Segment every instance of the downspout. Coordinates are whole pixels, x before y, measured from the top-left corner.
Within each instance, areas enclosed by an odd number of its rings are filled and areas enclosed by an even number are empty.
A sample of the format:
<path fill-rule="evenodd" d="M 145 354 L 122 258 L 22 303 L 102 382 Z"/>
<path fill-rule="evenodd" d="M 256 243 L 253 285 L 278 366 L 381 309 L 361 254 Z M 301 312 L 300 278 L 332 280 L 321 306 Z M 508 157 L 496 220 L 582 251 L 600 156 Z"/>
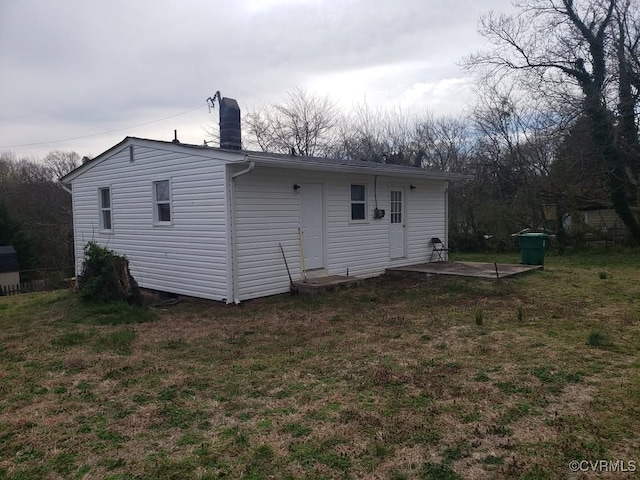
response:
<path fill-rule="evenodd" d="M 58 180 L 58 182 L 62 189 L 68 193 L 72 196 L 72 218 L 73 240 L 73 250 L 74 270 L 75 276 L 79 275 L 77 268 L 77 258 L 76 237 L 77 239 L 76 231 L 77 233 L 76 224 L 76 216 L 73 211 L 74 203 L 73 190 L 64 183 Z"/>
<path fill-rule="evenodd" d="M 232 293 L 231 297 L 236 305 L 240 303 L 237 294 L 238 289 L 237 284 L 237 262 L 235 240 L 234 234 L 236 206 L 235 189 L 235 181 L 238 177 L 251 173 L 255 168 L 255 163 L 250 160 L 248 168 L 236 173 L 231 176 L 231 180 L 229 185 L 230 203 L 230 213 L 229 217 L 230 221 L 230 243 L 231 263 Z M 247 160 L 247 156 L 245 154 L 245 161 Z M 231 303 L 230 298 L 227 303 Z"/>
<path fill-rule="evenodd" d="M 250 161 L 249 166 L 247 169 L 243 170 L 232 175 L 231 180 L 232 178 L 232 181 L 236 179 L 236 178 L 249 173 L 255 169 L 255 163 L 252 161 Z"/>

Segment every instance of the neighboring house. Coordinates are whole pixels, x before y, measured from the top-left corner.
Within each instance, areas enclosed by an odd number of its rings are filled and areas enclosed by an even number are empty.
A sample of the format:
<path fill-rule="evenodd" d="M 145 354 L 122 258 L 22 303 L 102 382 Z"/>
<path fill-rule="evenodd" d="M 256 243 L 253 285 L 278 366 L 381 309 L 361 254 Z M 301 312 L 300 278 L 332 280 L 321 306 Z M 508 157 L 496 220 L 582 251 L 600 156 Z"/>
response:
<path fill-rule="evenodd" d="M 19 264 L 17 254 L 13 246 L 0 246 L 0 293 L 5 290 L 12 290 L 18 288 L 20 284 Z"/>
<path fill-rule="evenodd" d="M 82 267 L 84 245 L 92 240 L 128 257 L 132 273 L 141 287 L 230 303 L 289 291 L 289 280 L 280 248 L 282 244 L 294 281 L 303 278 L 303 255 L 305 269 L 317 275 L 347 275 L 366 277 L 382 274 L 387 267 L 430 261 L 432 237 L 440 237 L 447 245 L 447 181 L 460 176 L 412 167 L 244 151 L 240 149 L 238 108 L 236 122 L 221 122 L 221 143 L 225 149 L 129 137 L 61 179 L 72 190 L 77 273 Z"/>
<path fill-rule="evenodd" d="M 624 225 L 613 208 L 593 208 L 591 209 L 585 209 L 578 212 L 582 215 L 583 222 L 590 227 L 596 230 L 605 232 L 614 229 L 619 229 L 624 227 Z"/>
<path fill-rule="evenodd" d="M 572 228 L 580 228 L 585 231 L 590 231 L 609 232 L 624 229 L 624 225 L 617 214 L 614 209 L 609 206 L 597 203 L 593 203 L 576 209 L 573 214 L 567 212 L 563 214 L 563 225 L 565 229 L 570 232 Z M 543 205 L 545 216 L 548 220 L 555 218 L 556 212 L 555 213 L 556 206 L 552 204 L 547 205 Z"/>

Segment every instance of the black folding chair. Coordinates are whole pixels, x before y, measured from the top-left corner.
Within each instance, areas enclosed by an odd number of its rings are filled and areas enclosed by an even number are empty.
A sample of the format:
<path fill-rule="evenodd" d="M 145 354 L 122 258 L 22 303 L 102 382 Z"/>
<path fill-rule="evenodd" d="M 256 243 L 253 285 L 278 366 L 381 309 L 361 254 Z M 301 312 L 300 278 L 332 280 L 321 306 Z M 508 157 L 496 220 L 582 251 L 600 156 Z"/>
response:
<path fill-rule="evenodd" d="M 449 250 L 438 237 L 434 237 L 431 239 L 432 247 L 432 251 L 430 261 L 433 261 L 434 254 L 437 254 L 438 258 L 438 261 L 447 261 L 448 257 Z"/>

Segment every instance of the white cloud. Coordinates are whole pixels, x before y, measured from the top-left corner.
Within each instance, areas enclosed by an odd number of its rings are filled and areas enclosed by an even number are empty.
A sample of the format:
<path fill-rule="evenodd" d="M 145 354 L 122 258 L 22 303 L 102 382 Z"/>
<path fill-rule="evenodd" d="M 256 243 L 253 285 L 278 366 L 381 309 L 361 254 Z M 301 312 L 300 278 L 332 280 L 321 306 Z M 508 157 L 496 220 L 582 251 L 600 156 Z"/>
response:
<path fill-rule="evenodd" d="M 459 115 L 466 107 L 465 101 L 468 97 L 470 91 L 471 79 L 459 77 L 461 78 L 446 78 L 431 82 L 416 82 L 408 89 L 404 91 L 401 97 L 400 102 L 413 110 L 428 109 L 439 115 Z"/>
<path fill-rule="evenodd" d="M 397 106 L 438 110 L 459 110 L 468 80 L 454 62 L 480 42 L 475 30 L 479 12 L 493 8 L 506 9 L 505 0 L 365 0 L 181 0 L 111 0 L 107 2 L 22 0 L 18 2 L 0 2 L 0 133 L 0 147 L 83 136 L 156 120 L 194 107 L 218 90 L 237 99 L 245 111 L 251 106 L 280 100 L 287 91 L 299 86 L 331 97 L 347 108 L 366 99 L 372 106 Z M 202 142 L 201 123 L 217 123 L 206 113 L 196 112 L 145 127 L 84 140 L 12 149 L 19 155 L 43 155 L 52 149 L 70 149 L 82 154 L 104 151 L 127 134 L 172 139 L 173 128 L 179 128 L 182 141 Z"/>
<path fill-rule="evenodd" d="M 248 0 L 239 3 L 249 12 L 261 12 L 275 8 L 288 7 L 288 6 L 306 4 L 311 3 L 316 0 Z"/>
<path fill-rule="evenodd" d="M 421 113 L 428 110 L 436 114 L 449 115 L 458 115 L 465 109 L 465 100 L 470 92 L 471 79 L 465 76 L 440 78 L 447 72 L 447 66 L 423 62 L 405 62 L 396 64 L 377 66 L 316 76 L 309 81 L 308 88 L 316 94 L 326 94 L 343 108 L 347 110 L 355 104 L 365 101 L 370 104 L 393 108 L 399 107 L 407 113 Z M 426 81 L 415 81 L 422 78 Z"/>

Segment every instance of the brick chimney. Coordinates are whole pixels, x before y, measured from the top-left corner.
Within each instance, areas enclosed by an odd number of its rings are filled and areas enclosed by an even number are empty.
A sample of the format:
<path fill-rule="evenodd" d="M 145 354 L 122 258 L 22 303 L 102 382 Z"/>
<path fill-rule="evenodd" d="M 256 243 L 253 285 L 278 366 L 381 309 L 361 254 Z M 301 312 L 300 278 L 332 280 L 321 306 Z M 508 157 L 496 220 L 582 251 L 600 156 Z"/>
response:
<path fill-rule="evenodd" d="M 240 109 L 236 100 L 231 98 L 223 97 L 219 101 L 220 109 L 220 120 L 219 124 L 220 130 L 220 148 L 224 149 L 241 150 L 241 124 Z"/>

